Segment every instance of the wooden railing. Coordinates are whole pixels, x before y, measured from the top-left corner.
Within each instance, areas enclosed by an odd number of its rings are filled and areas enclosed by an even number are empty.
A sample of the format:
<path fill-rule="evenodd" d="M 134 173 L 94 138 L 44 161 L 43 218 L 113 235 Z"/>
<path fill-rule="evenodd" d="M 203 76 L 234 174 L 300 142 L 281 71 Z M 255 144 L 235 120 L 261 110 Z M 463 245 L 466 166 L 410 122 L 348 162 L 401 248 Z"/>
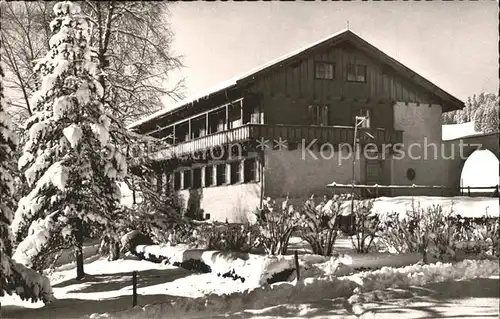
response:
<path fill-rule="evenodd" d="M 345 126 L 313 126 L 291 125 L 247 124 L 246 125 L 200 137 L 169 146 L 155 153 L 152 157 L 157 159 L 175 156 L 182 156 L 212 149 L 222 146 L 240 143 L 247 141 L 256 141 L 262 138 L 271 142 L 280 140 L 290 142 L 300 142 L 304 141 L 309 143 L 315 140 L 322 143 L 330 143 L 337 145 L 344 143 L 352 145 L 354 138 L 354 128 Z M 365 143 L 372 142 L 378 145 L 387 144 L 394 144 L 402 142 L 402 131 L 395 130 L 375 129 L 369 129 L 361 128 L 358 133 L 359 143 L 363 144 Z"/>

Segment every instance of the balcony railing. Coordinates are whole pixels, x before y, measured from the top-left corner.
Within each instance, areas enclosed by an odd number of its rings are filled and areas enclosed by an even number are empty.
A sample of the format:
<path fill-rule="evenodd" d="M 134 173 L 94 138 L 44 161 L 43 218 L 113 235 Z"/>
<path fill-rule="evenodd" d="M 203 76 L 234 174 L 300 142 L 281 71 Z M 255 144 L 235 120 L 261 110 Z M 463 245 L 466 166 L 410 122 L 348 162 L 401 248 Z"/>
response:
<path fill-rule="evenodd" d="M 352 145 L 354 138 L 354 128 L 346 126 L 313 126 L 289 125 L 248 124 L 227 130 L 214 133 L 169 146 L 155 153 L 152 157 L 158 159 L 169 158 L 173 156 L 183 156 L 213 149 L 222 146 L 240 143 L 250 141 L 256 141 L 262 138 L 271 142 L 275 140 L 280 140 L 290 142 L 300 142 L 304 141 L 309 143 L 315 140 L 322 143 L 331 143 L 334 145 L 339 145 L 344 143 Z M 363 144 L 371 142 L 377 145 L 402 143 L 402 131 L 398 130 L 374 129 L 360 128 L 358 132 L 359 143 Z"/>

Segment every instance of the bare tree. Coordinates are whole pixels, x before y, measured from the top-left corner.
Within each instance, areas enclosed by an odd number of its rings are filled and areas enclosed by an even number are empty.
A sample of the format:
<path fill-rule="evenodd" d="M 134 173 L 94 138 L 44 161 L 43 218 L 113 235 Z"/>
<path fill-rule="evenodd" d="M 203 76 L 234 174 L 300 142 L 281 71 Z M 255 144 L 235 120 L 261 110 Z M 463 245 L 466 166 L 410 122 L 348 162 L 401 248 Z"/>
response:
<path fill-rule="evenodd" d="M 30 104 L 29 98 L 36 89 L 36 85 L 33 67 L 36 60 L 44 56 L 48 49 L 48 40 L 51 34 L 49 26 L 50 16 L 54 4 L 51 2 L 39 1 L 27 2 L 4 2 L 0 3 L 1 9 L 1 18 L 2 22 L 1 35 L 3 44 L 1 50 L 2 60 L 6 66 L 6 74 L 5 83 L 6 93 L 8 93 L 7 106 L 14 115 L 16 123 L 24 121 L 27 117 L 32 115 L 32 107 Z"/>
<path fill-rule="evenodd" d="M 106 104 L 113 109 L 113 115 L 126 124 L 162 108 L 162 98 L 166 96 L 176 100 L 180 99 L 184 88 L 182 80 L 175 83 L 169 78 L 173 71 L 181 67 L 180 57 L 173 54 L 171 48 L 173 36 L 168 20 L 170 14 L 168 9 L 169 3 L 160 1 L 87 1 L 79 2 L 92 27 L 91 45 L 94 49 L 102 73 L 100 81 L 104 88 Z M 2 39 L 5 44 L 1 49 L 7 68 L 5 85 L 9 95 L 11 111 L 16 114 L 16 120 L 23 120 L 32 113 L 29 97 L 36 90 L 37 84 L 32 69 L 34 62 L 47 52 L 50 35 L 50 28 L 49 24 L 52 19 L 53 2 L 38 1 L 34 2 L 2 2 Z"/>
<path fill-rule="evenodd" d="M 85 1 L 85 11 L 93 27 L 93 45 L 96 49 L 97 58 L 104 73 L 100 81 L 106 91 L 105 97 L 113 109 L 116 117 L 128 123 L 162 108 L 162 97 L 167 96 L 175 100 L 182 99 L 183 81 L 178 82 L 168 89 L 167 84 L 171 72 L 182 66 L 179 58 L 172 53 L 171 48 L 173 37 L 168 20 L 169 15 L 168 2 L 156 1 Z"/>

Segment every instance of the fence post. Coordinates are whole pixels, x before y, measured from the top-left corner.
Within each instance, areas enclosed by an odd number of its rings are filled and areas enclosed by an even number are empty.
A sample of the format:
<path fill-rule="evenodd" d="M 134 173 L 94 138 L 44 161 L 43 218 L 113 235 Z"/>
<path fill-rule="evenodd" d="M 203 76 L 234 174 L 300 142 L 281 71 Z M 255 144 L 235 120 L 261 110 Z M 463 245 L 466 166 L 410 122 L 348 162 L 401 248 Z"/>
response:
<path fill-rule="evenodd" d="M 299 265 L 298 254 L 297 250 L 295 250 L 294 255 L 296 271 L 297 277 L 297 281 L 300 280 L 300 274 Z"/>
<path fill-rule="evenodd" d="M 133 299 L 132 303 L 134 308 L 137 304 L 137 271 L 133 271 L 132 275 L 133 287 Z"/>
<path fill-rule="evenodd" d="M 468 193 L 468 197 L 472 196 L 470 194 L 470 186 L 467 186 Z"/>
<path fill-rule="evenodd" d="M 380 197 L 379 196 L 379 193 L 378 184 L 376 184 L 375 187 L 376 198 Z"/>

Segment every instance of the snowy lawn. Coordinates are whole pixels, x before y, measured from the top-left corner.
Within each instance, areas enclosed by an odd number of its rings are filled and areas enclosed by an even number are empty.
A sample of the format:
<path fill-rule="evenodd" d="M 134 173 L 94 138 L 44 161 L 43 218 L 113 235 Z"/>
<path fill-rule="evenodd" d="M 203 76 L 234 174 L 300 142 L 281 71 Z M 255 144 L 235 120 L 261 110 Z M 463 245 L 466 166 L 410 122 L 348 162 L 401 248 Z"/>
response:
<path fill-rule="evenodd" d="M 452 264 L 413 265 L 401 268 L 385 267 L 379 270 L 358 273 L 354 275 L 335 278 L 331 277 L 307 278 L 303 280 L 262 286 L 242 293 L 234 293 L 230 295 L 208 295 L 202 298 L 190 299 L 177 299 L 173 302 L 139 307 L 116 313 L 94 314 L 83 318 L 180 318 L 216 318 L 229 316 L 235 318 L 255 317 L 259 318 L 294 317 L 293 310 L 296 317 L 315 317 L 319 318 L 346 317 L 346 315 L 359 315 L 370 312 L 369 303 L 388 300 L 389 304 L 391 299 L 410 299 L 412 303 L 418 301 L 418 294 L 412 293 L 412 289 L 426 291 L 427 285 L 455 285 L 458 290 L 469 281 L 475 282 L 480 278 L 491 278 L 498 284 L 498 260 L 467 261 Z M 313 315 L 314 307 L 322 311 L 322 316 Z M 430 307 L 441 306 L 436 300 Z M 427 302 L 432 302 L 433 293 L 427 290 L 431 299 Z M 462 294 L 454 294 L 456 299 L 462 298 Z M 481 302 L 491 304 L 491 300 L 481 300 Z M 491 290 L 492 295 L 497 291 Z"/>
<path fill-rule="evenodd" d="M 35 319 L 54 318 L 77 318 L 96 311 L 101 312 L 113 312 L 125 310 L 132 307 L 132 271 L 138 271 L 138 304 L 143 305 L 155 303 L 164 303 L 172 300 L 173 296 L 191 298 L 201 297 L 208 293 L 229 294 L 247 289 L 239 280 L 235 281 L 230 278 L 224 278 L 211 274 L 195 274 L 182 268 L 140 260 L 132 256 L 128 256 L 123 259 L 112 261 L 102 258 L 97 259 L 92 257 L 88 258 L 85 267 L 86 278 L 81 281 L 74 280 L 75 272 L 75 264 L 69 264 L 59 267 L 50 277 L 56 301 L 45 306 L 42 302 L 34 303 L 22 301 L 18 296 L 8 296 L 0 298 L 2 306 L 2 318 L 31 318 Z"/>

